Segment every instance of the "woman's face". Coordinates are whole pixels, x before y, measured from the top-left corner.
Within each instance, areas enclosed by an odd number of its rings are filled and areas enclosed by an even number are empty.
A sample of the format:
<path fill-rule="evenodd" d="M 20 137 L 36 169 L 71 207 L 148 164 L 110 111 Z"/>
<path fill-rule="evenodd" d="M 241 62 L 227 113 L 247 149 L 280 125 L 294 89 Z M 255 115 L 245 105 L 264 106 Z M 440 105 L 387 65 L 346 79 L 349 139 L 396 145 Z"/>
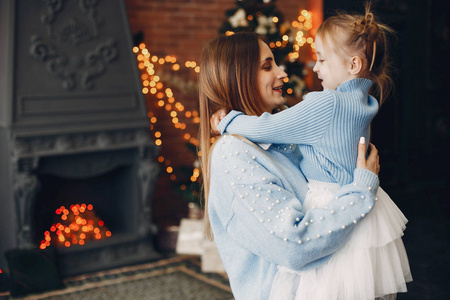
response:
<path fill-rule="evenodd" d="M 287 77 L 287 75 L 275 62 L 274 57 L 272 52 L 266 43 L 260 41 L 260 57 L 261 59 L 258 74 L 258 79 L 259 91 L 261 95 L 265 113 L 266 112 L 272 112 L 272 110 L 285 103 L 285 100 L 282 95 L 283 79 Z"/>

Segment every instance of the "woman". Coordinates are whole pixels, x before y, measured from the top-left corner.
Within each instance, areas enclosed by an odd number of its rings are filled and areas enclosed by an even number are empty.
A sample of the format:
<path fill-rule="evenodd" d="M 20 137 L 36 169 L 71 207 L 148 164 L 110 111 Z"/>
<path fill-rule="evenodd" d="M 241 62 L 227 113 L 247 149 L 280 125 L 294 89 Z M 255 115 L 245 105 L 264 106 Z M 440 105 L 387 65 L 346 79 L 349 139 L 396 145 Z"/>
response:
<path fill-rule="evenodd" d="M 256 145 L 238 136 L 226 135 L 210 147 L 210 115 L 221 108 L 241 111 L 249 115 L 259 115 L 265 112 L 271 112 L 284 103 L 281 90 L 286 75 L 276 64 L 268 46 L 253 33 L 239 33 L 228 37 L 221 36 L 210 42 L 202 54 L 199 81 L 200 105 L 200 138 L 205 196 L 205 219 L 210 238 L 213 234 L 230 281 L 231 288 L 236 299 L 268 299 L 278 265 L 295 270 L 305 270 L 323 265 L 347 240 L 355 223 L 372 210 L 378 186 L 377 172 L 378 168 L 376 148 L 365 161 L 365 143 L 359 144 L 358 167 L 354 173 L 354 183 L 342 187 L 336 194 L 336 200 L 328 207 L 321 209 L 311 209 L 304 213 L 301 207 L 307 191 L 307 181 L 297 166 L 301 155 L 296 145 Z"/>

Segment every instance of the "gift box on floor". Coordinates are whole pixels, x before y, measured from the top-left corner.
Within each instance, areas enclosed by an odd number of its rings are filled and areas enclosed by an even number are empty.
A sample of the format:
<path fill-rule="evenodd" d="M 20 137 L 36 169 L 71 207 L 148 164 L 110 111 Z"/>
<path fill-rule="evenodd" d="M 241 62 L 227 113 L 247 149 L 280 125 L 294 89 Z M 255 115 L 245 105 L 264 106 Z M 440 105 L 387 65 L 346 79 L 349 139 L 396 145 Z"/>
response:
<path fill-rule="evenodd" d="M 218 250 L 214 241 L 208 241 L 205 239 L 204 228 L 204 219 L 181 219 L 180 228 L 177 243 L 176 252 L 177 254 L 192 255 L 197 255 L 201 256 L 202 268 L 202 272 L 214 272 L 221 273 L 225 272 Z"/>
<path fill-rule="evenodd" d="M 176 253 L 186 255 L 201 255 L 203 251 L 202 245 L 204 238 L 204 227 L 202 219 L 191 219 L 185 218 L 181 220 L 180 225 L 176 248 Z"/>
<path fill-rule="evenodd" d="M 203 246 L 203 252 L 201 256 L 202 270 L 202 272 L 225 273 L 225 270 L 220 256 L 216 245 L 214 241 L 204 241 Z"/>

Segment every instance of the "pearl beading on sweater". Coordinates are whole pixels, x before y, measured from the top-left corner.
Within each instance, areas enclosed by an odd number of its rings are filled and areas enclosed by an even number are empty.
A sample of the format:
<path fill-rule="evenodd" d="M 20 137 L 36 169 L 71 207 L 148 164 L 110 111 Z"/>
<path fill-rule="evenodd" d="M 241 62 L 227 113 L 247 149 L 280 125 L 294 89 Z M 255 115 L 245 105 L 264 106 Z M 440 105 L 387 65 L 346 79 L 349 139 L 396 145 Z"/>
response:
<path fill-rule="evenodd" d="M 256 204 L 255 200 L 251 199 L 249 203 L 250 205 L 250 211 L 258 218 L 260 223 L 272 223 L 272 227 L 270 225 L 268 230 L 270 234 L 275 234 L 278 232 L 281 236 L 284 232 L 284 229 L 280 229 L 278 226 L 273 224 L 280 224 L 280 222 L 284 222 L 292 217 L 292 214 L 286 212 L 282 209 L 277 211 L 274 222 L 269 218 L 265 219 L 263 216 L 266 211 L 255 209 L 252 205 Z M 331 235 L 335 231 L 328 229 L 319 229 L 321 233 L 311 236 L 306 237 L 306 241 L 309 242 L 315 239 L 320 239 L 325 234 Z M 256 161 L 256 156 L 252 155 L 250 160 L 247 161 L 247 168 L 253 170 L 261 167 L 257 164 L 255 165 L 252 161 Z M 230 135 L 225 135 L 221 140 L 221 144 L 226 144 L 224 143 L 232 144 L 234 136 Z M 255 196 L 258 200 L 262 197 L 262 193 L 272 194 L 272 190 L 262 191 L 260 187 L 258 187 Z M 291 151 L 295 145 L 291 144 L 285 147 L 278 145 L 274 146 L 278 149 L 285 152 Z M 280 203 L 280 199 L 276 199 L 272 204 L 266 208 L 270 212 L 276 205 Z M 298 228 L 300 220 L 297 216 L 292 224 L 293 228 Z M 303 226 L 307 227 L 313 224 L 315 220 L 311 219 L 310 221 L 304 222 Z M 232 186 L 235 186 L 235 181 L 241 181 L 243 177 L 239 176 L 232 180 Z M 235 151 L 234 153 L 229 153 L 228 158 L 240 155 L 239 151 Z M 246 192 L 238 197 L 241 199 L 246 199 L 250 194 Z M 329 209 L 328 211 L 330 215 L 334 216 L 338 215 L 335 210 Z M 246 172 L 246 167 L 242 167 L 240 170 L 242 174 Z M 289 241 L 289 237 L 281 237 L 285 242 Z M 265 183 L 268 179 L 262 176 L 261 181 Z M 343 230 L 347 229 L 347 225 L 342 225 L 341 228 Z M 227 168 L 224 173 L 229 175 L 230 171 Z M 270 197 L 263 197 L 265 201 L 269 201 Z M 296 243 L 303 244 L 303 241 L 299 239 Z M 353 200 L 348 204 L 352 206 L 355 204 Z M 291 207 L 286 207 L 286 211 L 294 209 Z M 233 165 L 233 169 L 238 169 L 238 165 Z M 342 205 L 341 210 L 343 211 L 347 208 Z M 250 191 L 254 189 L 254 186 L 249 186 Z M 357 224 L 358 220 L 353 220 L 353 224 Z M 325 217 L 321 216 L 319 219 L 323 221 Z M 245 150 L 245 154 L 249 154 L 249 150 Z M 245 185 L 241 185 L 241 189 L 245 189 Z M 361 199 L 365 199 L 365 196 L 361 194 Z M 222 158 L 226 159 L 227 155 L 223 155 Z M 372 190 L 371 185 L 366 189 Z M 254 174 L 250 172 L 249 176 L 254 176 Z M 268 182 L 269 185 L 273 185 L 273 182 Z M 287 197 L 283 197 L 282 200 L 285 201 Z M 276 190 L 281 192 L 281 187 Z M 369 206 L 369 210 L 371 210 L 373 206 Z M 361 214 L 361 218 L 365 216 L 365 214 Z M 354 183 L 355 187 L 358 184 Z"/>

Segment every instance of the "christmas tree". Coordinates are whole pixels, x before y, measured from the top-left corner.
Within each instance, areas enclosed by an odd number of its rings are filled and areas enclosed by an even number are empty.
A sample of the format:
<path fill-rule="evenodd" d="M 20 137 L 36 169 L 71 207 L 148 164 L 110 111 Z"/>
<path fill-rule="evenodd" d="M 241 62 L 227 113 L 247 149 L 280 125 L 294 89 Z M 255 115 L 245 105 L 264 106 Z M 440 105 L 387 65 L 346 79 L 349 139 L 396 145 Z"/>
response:
<path fill-rule="evenodd" d="M 307 23 L 310 13 L 306 12 L 305 16 L 299 16 L 300 23 L 296 21 L 290 23 L 285 21 L 283 14 L 276 9 L 275 0 L 240 0 L 236 2 L 236 7 L 225 12 L 227 18 L 219 32 L 228 35 L 241 31 L 252 31 L 263 37 L 273 51 L 274 57 L 278 65 L 287 73 L 289 78 L 284 87 L 286 95 L 293 96 L 298 102 L 306 91 L 306 85 L 304 79 L 304 64 L 298 60 L 298 52 L 301 46 L 306 43 L 308 32 L 311 28 L 310 23 Z"/>

